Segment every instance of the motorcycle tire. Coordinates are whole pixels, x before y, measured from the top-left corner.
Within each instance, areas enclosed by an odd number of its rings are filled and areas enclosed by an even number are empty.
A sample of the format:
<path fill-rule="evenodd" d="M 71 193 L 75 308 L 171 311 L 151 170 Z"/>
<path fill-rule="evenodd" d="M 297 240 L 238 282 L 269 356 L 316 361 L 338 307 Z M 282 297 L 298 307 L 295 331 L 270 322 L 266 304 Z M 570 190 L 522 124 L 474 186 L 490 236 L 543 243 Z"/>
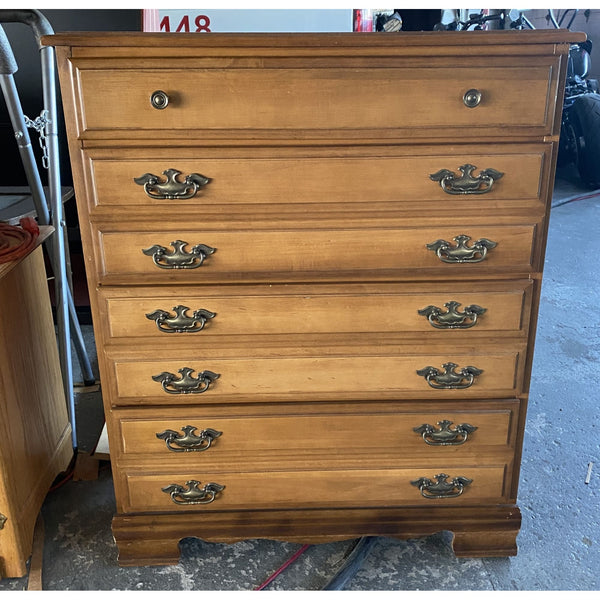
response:
<path fill-rule="evenodd" d="M 600 188 L 600 94 L 584 94 L 575 99 L 570 110 L 570 119 L 574 132 L 577 149 L 577 167 L 581 180 L 585 183 L 596 188 Z"/>

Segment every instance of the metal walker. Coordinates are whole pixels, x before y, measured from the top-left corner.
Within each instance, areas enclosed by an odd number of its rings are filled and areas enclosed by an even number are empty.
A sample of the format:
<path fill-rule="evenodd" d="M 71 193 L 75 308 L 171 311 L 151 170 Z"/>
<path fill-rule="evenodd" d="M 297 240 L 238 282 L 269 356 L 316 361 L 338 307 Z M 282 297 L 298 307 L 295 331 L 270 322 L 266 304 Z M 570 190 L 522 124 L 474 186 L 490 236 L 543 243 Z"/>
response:
<path fill-rule="evenodd" d="M 73 447 L 77 448 L 77 442 L 71 349 L 71 335 L 73 340 L 85 384 L 94 383 L 94 377 L 75 310 L 71 285 L 66 225 L 63 212 L 63 190 L 61 186 L 57 124 L 56 79 L 54 48 L 41 46 L 41 36 L 54 34 L 53 29 L 44 15 L 36 10 L 0 10 L 0 23 L 15 22 L 25 24 L 31 28 L 38 44 L 42 70 L 43 109 L 39 117 L 32 121 L 24 115 L 13 75 L 19 69 L 6 34 L 0 24 L 0 84 L 7 107 L 38 221 L 42 225 L 52 225 L 56 232 L 45 242 L 55 278 L 56 315 L 58 334 L 58 345 L 63 385 L 67 401 L 69 417 L 72 428 Z M 36 129 L 45 148 L 43 162 L 48 171 L 48 196 L 44 191 L 27 129 L 28 125 Z"/>

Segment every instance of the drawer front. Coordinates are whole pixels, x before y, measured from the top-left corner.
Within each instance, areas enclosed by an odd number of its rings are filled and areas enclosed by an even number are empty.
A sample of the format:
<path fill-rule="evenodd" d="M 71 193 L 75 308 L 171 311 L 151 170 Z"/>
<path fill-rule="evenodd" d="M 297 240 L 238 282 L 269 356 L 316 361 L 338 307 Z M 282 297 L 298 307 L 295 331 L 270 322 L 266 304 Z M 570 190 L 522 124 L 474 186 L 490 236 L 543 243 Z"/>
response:
<path fill-rule="evenodd" d="M 330 407 L 326 414 L 305 409 L 291 414 L 279 415 L 264 409 L 230 416 L 198 408 L 194 411 L 173 409 L 163 417 L 158 409 L 150 418 L 139 411 L 134 416 L 120 410 L 115 416 L 119 429 L 120 451 L 125 459 L 156 458 L 177 465 L 182 464 L 213 468 L 228 462 L 252 470 L 259 462 L 285 465 L 316 457 L 320 464 L 350 455 L 361 463 L 372 455 L 389 455 L 395 462 L 419 455 L 432 458 L 469 456 L 501 451 L 512 446 L 518 414 L 518 401 L 506 400 L 493 404 L 494 408 L 465 410 L 442 405 L 426 410 L 408 409 L 391 411 L 388 407 L 367 412 L 335 412 Z"/>
<path fill-rule="evenodd" d="M 507 207 L 539 207 L 542 172 L 549 167 L 548 146 L 531 146 L 524 148 L 515 146 L 494 148 L 473 146 L 461 150 L 445 147 L 413 150 L 411 155 L 390 156 L 385 154 L 407 152 L 400 148 L 370 150 L 368 155 L 356 156 L 356 150 L 339 148 L 317 156 L 310 156 L 310 151 L 282 149 L 275 153 L 259 149 L 252 154 L 214 149 L 140 151 L 146 158 L 124 154 L 116 158 L 98 151 L 87 153 L 87 167 L 93 192 L 93 206 L 122 207 L 152 207 L 158 214 L 182 210 L 193 216 L 201 205 L 203 211 L 252 204 L 311 205 L 311 210 L 318 211 L 320 207 L 336 204 L 371 210 L 379 203 L 414 209 L 416 215 L 423 214 L 425 201 L 430 209 L 444 213 L 450 201 L 455 206 L 481 207 L 483 211 Z M 443 170 L 451 171 L 442 182 L 430 177 Z M 481 172 L 491 169 L 503 174 L 498 180 Z M 460 172 L 468 165 L 476 166 L 468 178 Z M 194 181 L 193 174 L 203 175 L 211 181 Z M 101 157 L 92 159 L 89 154 Z"/>
<path fill-rule="evenodd" d="M 454 466 L 450 469 L 442 462 L 438 466 L 406 469 L 279 471 L 218 473 L 180 472 L 148 475 L 127 471 L 123 473 L 126 491 L 119 512 L 150 511 L 204 510 L 284 509 L 288 508 L 345 507 L 375 506 L 415 505 L 425 507 L 501 501 L 505 498 L 504 483 L 506 465 L 474 466 Z M 425 498 L 417 485 L 411 484 L 426 478 L 435 486 L 439 474 L 448 474 L 448 482 L 464 477 L 463 492 L 459 497 Z M 212 493 L 197 493 L 205 486 L 212 483 L 224 486 L 224 490 L 214 493 L 214 501 L 202 504 L 186 504 L 185 492 L 194 487 L 198 490 L 193 496 L 206 500 L 211 499 Z M 185 483 L 191 480 L 201 483 L 194 485 Z M 448 494 L 458 492 L 457 487 Z"/>
<path fill-rule="evenodd" d="M 370 275 L 398 276 L 434 274 L 449 277 L 493 272 L 497 270 L 531 270 L 536 257 L 533 250 L 536 224 L 503 226 L 489 225 L 428 228 L 290 230 L 250 231 L 212 231 L 184 230 L 169 232 L 158 229 L 153 233 L 102 231 L 99 242 L 101 253 L 98 262 L 100 277 L 116 275 L 131 277 L 143 276 L 144 283 L 204 283 L 222 281 L 275 280 L 360 279 Z M 463 247 L 477 262 L 447 263 L 441 258 Z M 172 268 L 168 261 L 192 265 L 194 268 Z M 483 249 L 489 239 L 496 246 Z M 181 262 L 173 259 L 184 254 Z M 448 253 L 440 247 L 446 245 Z"/>
<path fill-rule="evenodd" d="M 391 284 L 356 285 L 356 289 L 342 287 L 284 286 L 255 287 L 248 291 L 238 288 L 233 291 L 210 287 L 194 288 L 192 292 L 180 287 L 152 288 L 148 290 L 99 290 L 104 303 L 110 337 L 116 340 L 144 337 L 157 338 L 179 344 L 194 343 L 201 339 L 235 335 L 262 336 L 281 336 L 314 334 L 425 333 L 443 335 L 445 339 L 484 333 L 526 335 L 531 301 L 531 281 L 519 281 L 502 284 L 487 281 L 474 283 L 440 283 L 437 288 L 412 286 L 413 292 L 406 290 L 406 286 Z"/>
<path fill-rule="evenodd" d="M 513 397 L 521 391 L 523 362 L 518 351 L 497 351 L 490 349 L 484 354 L 461 353 L 450 347 L 445 354 L 386 355 L 380 351 L 377 355 L 284 357 L 292 351 L 276 348 L 273 352 L 277 357 L 253 358 L 217 358 L 214 351 L 205 351 L 206 357 L 200 358 L 202 351 L 198 349 L 190 356 L 181 355 L 178 360 L 130 361 L 117 359 L 113 364 L 116 389 L 115 403 L 125 405 L 148 404 L 203 404 L 223 402 L 255 402 L 260 399 L 271 402 L 299 400 L 316 402 L 331 399 L 379 400 L 422 397 L 431 399 Z M 449 377 L 448 368 L 453 373 L 465 373 L 452 389 L 443 387 Z M 337 355 L 349 353 L 351 348 L 339 348 Z M 457 365 L 454 369 L 444 367 L 448 362 Z M 482 372 L 475 375 L 470 367 Z"/>
<path fill-rule="evenodd" d="M 406 68 L 397 63 L 387 68 L 356 67 L 288 68 L 184 68 L 160 68 L 160 59 L 135 69 L 135 59 L 124 69 L 82 69 L 78 71 L 78 83 L 81 90 L 85 129 L 166 130 L 169 134 L 192 131 L 201 137 L 219 130 L 250 130 L 258 134 L 275 130 L 330 132 L 337 130 L 359 130 L 362 136 L 372 137 L 381 130 L 424 129 L 436 134 L 448 127 L 462 128 L 465 134 L 485 134 L 488 130 L 504 128 L 506 136 L 532 129 L 546 133 L 552 132 L 558 59 L 553 57 L 530 59 L 512 56 L 474 67 L 472 57 L 454 57 L 434 67 Z M 154 109 L 150 102 L 152 93 L 162 89 L 169 97 L 169 105 L 163 110 Z M 462 97 L 470 88 L 481 91 L 481 103 L 474 108 L 467 107 Z M 345 59 L 339 56 L 338 64 L 343 65 Z"/>

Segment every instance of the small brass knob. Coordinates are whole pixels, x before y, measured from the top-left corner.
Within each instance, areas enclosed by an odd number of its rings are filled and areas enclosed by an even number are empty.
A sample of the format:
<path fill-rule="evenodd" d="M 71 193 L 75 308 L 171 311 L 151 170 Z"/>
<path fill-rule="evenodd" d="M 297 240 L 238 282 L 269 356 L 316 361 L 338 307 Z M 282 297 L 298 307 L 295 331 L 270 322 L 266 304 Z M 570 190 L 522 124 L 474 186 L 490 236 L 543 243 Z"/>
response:
<path fill-rule="evenodd" d="M 476 89 L 471 89 L 464 93 L 463 99 L 464 105 L 470 108 L 473 108 L 479 105 L 482 99 L 482 95 L 480 91 Z"/>
<path fill-rule="evenodd" d="M 159 90 L 152 92 L 150 100 L 151 104 L 154 108 L 161 110 L 164 109 L 168 106 L 169 102 L 169 97 L 164 91 Z"/>

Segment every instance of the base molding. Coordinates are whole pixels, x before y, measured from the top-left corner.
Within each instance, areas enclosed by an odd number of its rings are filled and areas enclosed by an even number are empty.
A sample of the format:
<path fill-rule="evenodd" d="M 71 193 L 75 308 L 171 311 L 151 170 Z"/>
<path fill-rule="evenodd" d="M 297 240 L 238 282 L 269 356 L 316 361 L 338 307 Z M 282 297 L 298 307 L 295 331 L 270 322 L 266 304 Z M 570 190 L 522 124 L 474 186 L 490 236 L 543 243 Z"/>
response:
<path fill-rule="evenodd" d="M 232 543 L 249 539 L 269 539 L 307 544 L 325 543 L 369 536 L 378 536 L 408 539 L 424 537 L 446 529 L 454 534 L 453 549 L 457 557 L 501 557 L 517 555 L 516 539 L 521 525 L 521 513 L 516 505 L 428 508 L 419 507 L 387 508 L 249 511 L 142 514 L 116 514 L 112 524 L 113 534 L 119 550 L 119 566 L 177 565 L 180 557 L 179 542 L 186 537 L 196 537 L 209 542 Z"/>

